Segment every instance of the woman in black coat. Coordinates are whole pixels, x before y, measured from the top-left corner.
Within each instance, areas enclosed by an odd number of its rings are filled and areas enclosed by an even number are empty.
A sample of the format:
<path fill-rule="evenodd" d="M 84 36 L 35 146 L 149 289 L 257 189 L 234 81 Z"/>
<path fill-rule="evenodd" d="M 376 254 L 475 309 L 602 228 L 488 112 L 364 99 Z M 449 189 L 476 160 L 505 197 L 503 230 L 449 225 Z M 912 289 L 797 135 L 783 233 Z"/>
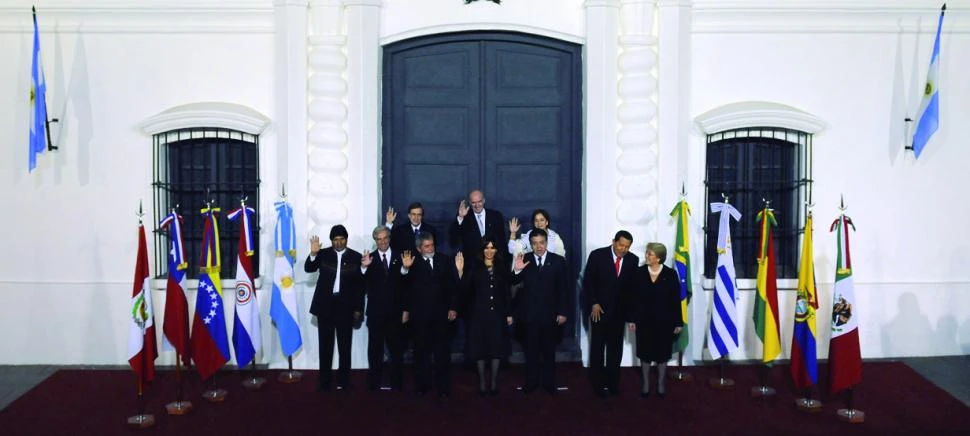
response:
<path fill-rule="evenodd" d="M 468 332 L 468 339 L 466 357 L 476 362 L 479 379 L 479 394 L 484 396 L 486 392 L 486 360 L 490 361 L 490 381 L 489 392 L 494 396 L 497 392 L 497 375 L 500 363 L 509 353 L 509 338 L 507 326 L 512 324 L 510 303 L 510 269 L 501 255 L 500 247 L 493 238 L 487 236 L 483 239 L 477 260 L 469 260 L 467 267 L 462 254 L 458 254 L 455 261 L 460 279 L 460 294 L 466 303 L 466 317 Z"/>
<path fill-rule="evenodd" d="M 658 368 L 658 394 L 662 399 L 666 394 L 664 381 L 667 361 L 671 358 L 674 339 L 680 333 L 683 324 L 681 316 L 679 279 L 675 270 L 663 265 L 667 252 L 666 247 L 659 243 L 648 243 L 645 257 L 646 264 L 638 268 L 632 298 L 632 304 L 630 310 L 630 330 L 636 332 L 636 354 L 641 362 L 642 379 L 641 396 L 646 398 L 650 393 L 649 375 L 651 362 L 656 363 Z"/>

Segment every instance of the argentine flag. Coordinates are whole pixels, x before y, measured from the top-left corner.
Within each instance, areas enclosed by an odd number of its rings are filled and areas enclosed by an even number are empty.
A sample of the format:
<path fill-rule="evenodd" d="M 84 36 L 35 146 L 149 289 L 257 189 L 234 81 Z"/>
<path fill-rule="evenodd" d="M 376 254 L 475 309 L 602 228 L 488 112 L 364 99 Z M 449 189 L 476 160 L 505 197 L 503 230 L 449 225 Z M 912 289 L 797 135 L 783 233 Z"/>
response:
<path fill-rule="evenodd" d="M 944 4 L 941 10 L 932 54 L 923 96 L 916 121 L 916 128 L 912 143 L 913 150 L 916 158 L 919 158 L 922 151 L 934 133 L 938 130 L 939 122 L 939 92 L 938 83 L 940 48 L 940 36 L 946 5 Z"/>
<path fill-rule="evenodd" d="M 727 203 L 711 203 L 711 213 L 720 213 L 719 222 L 717 250 L 718 254 L 716 274 L 714 279 L 715 287 L 711 317 L 707 338 L 708 348 L 713 359 L 718 359 L 738 349 L 739 344 L 738 321 L 736 302 L 737 298 L 736 276 L 731 248 L 730 223 L 731 218 L 740 221 L 741 215 L 733 206 Z"/>
<path fill-rule="evenodd" d="M 277 214 L 277 221 L 275 231 L 275 254 L 274 277 L 270 308 L 270 315 L 279 332 L 282 354 L 288 358 L 302 347 L 302 339 L 297 314 L 297 299 L 294 287 L 293 270 L 295 259 L 295 227 L 292 214 L 292 208 L 285 200 L 274 204 Z"/>

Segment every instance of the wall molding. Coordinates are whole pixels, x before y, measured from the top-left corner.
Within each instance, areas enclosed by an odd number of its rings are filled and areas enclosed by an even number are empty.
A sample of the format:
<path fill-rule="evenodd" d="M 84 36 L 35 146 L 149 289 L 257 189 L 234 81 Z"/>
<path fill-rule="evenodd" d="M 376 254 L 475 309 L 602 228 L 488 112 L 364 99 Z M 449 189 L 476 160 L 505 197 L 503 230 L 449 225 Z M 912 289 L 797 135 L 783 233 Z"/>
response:
<path fill-rule="evenodd" d="M 385 35 L 380 38 L 380 45 L 385 45 L 412 38 L 436 34 L 469 31 L 512 31 L 542 36 L 582 45 L 585 44 L 585 37 L 551 30 L 542 27 L 508 23 L 488 22 L 474 22 L 470 23 L 457 23 L 416 28 L 390 35 Z"/>
<path fill-rule="evenodd" d="M 783 2 L 764 0 L 707 1 L 695 0 L 692 6 L 694 34 L 740 33 L 935 33 L 940 5 L 918 0 L 878 1 L 874 0 L 791 0 Z M 948 1 L 947 17 L 943 26 L 943 33 L 970 33 L 970 0 Z"/>
<path fill-rule="evenodd" d="M 273 3 L 266 1 L 244 0 L 229 1 L 141 0 L 137 2 L 113 0 L 92 0 L 84 2 L 63 1 L 46 3 L 38 8 L 38 26 L 41 33 L 124 33 L 147 34 L 209 33 L 249 34 L 275 33 Z M 16 4 L 0 6 L 0 33 L 29 33 L 33 31 L 30 2 L 15 0 Z"/>
<path fill-rule="evenodd" d="M 790 106 L 772 102 L 754 101 L 727 104 L 710 110 L 696 117 L 695 121 L 705 135 L 735 129 L 753 127 L 778 127 L 796 130 L 812 134 L 816 134 L 826 127 L 825 123 L 818 117 Z"/>
<path fill-rule="evenodd" d="M 249 107 L 233 103 L 223 102 L 200 102 L 177 106 L 164 111 L 143 121 L 139 126 L 143 132 L 153 135 L 179 129 L 203 127 L 211 127 L 231 129 L 255 135 L 260 135 L 270 123 L 270 119 L 261 113 Z"/>

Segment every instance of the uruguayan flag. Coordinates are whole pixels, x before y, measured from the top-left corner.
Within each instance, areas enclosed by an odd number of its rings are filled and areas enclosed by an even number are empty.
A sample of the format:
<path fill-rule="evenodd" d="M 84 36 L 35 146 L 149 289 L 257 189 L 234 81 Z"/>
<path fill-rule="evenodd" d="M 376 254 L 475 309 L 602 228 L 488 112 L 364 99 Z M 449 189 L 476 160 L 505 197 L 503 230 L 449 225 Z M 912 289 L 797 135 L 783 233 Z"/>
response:
<path fill-rule="evenodd" d="M 713 359 L 728 355 L 737 349 L 739 344 L 738 321 L 736 302 L 737 298 L 736 276 L 731 248 L 730 227 L 730 218 L 740 221 L 741 215 L 734 207 L 727 203 L 711 203 L 711 213 L 720 213 L 719 222 L 717 250 L 718 256 L 711 319 L 707 337 L 708 348 Z"/>

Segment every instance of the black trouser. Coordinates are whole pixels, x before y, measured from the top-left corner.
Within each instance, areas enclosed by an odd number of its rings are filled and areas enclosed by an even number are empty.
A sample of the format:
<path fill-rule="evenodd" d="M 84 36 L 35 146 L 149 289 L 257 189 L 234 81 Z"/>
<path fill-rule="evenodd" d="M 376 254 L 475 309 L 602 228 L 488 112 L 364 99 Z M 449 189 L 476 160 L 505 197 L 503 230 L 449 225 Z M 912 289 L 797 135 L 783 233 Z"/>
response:
<path fill-rule="evenodd" d="M 589 361 L 589 375 L 594 391 L 605 388 L 615 393 L 618 389 L 623 346 L 624 322 L 614 319 L 608 319 L 604 317 L 598 322 L 591 322 Z M 606 359 L 604 368 L 604 350 Z"/>
<path fill-rule="evenodd" d="M 525 363 L 525 390 L 530 391 L 541 385 L 545 389 L 551 392 L 556 390 L 554 367 L 555 367 L 555 349 L 558 337 L 558 326 L 552 322 L 546 323 L 523 323 Z"/>
<path fill-rule="evenodd" d="M 327 308 L 324 316 L 318 318 L 318 337 L 320 376 L 319 385 L 324 388 L 329 388 L 331 383 L 334 341 L 335 333 L 339 357 L 337 377 L 337 384 L 345 387 L 349 385 L 349 372 L 351 368 L 351 347 L 353 324 L 353 305 L 343 296 L 337 293 L 331 300 L 332 304 Z"/>
<path fill-rule="evenodd" d="M 368 388 L 377 388 L 381 386 L 384 363 L 384 357 L 385 343 L 390 356 L 388 364 L 390 375 L 390 386 L 394 389 L 400 389 L 402 385 L 402 364 L 404 347 L 401 321 L 401 317 L 399 313 L 392 316 L 383 316 L 378 319 L 371 320 L 368 324 L 368 362 L 369 366 L 368 383 Z"/>
<path fill-rule="evenodd" d="M 436 389 L 441 393 L 446 394 L 450 393 L 451 344 L 454 334 L 454 324 L 448 321 L 445 314 L 441 314 L 440 319 L 412 321 L 411 329 L 414 343 L 414 355 L 415 377 L 418 390 L 422 392 L 427 392 L 431 386 L 432 369 L 431 362 L 432 355 L 434 360 L 434 381 Z"/>

